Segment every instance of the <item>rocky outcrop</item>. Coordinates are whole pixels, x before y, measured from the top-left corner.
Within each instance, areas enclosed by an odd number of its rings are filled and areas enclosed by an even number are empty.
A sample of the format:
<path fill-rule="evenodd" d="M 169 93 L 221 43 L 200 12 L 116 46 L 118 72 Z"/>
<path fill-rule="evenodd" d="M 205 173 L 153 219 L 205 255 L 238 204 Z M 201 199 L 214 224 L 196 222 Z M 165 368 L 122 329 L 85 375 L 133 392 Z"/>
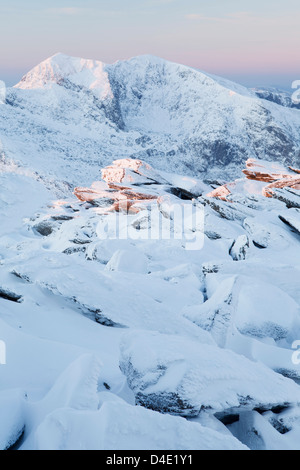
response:
<path fill-rule="evenodd" d="M 215 198 L 232 203 L 232 196 L 240 190 L 243 185 L 247 192 L 255 194 L 259 192 L 264 196 L 270 198 L 275 198 L 281 200 L 286 203 L 288 207 L 298 207 L 300 204 L 297 200 L 297 193 L 300 189 L 300 170 L 290 167 L 286 168 L 278 164 L 265 161 L 260 161 L 253 159 L 246 160 L 246 169 L 242 170 L 247 179 L 243 182 L 240 180 L 226 184 L 216 188 L 206 195 L 210 198 Z M 264 185 L 256 185 L 252 186 L 246 183 L 246 180 L 261 183 L 269 183 Z"/>
<path fill-rule="evenodd" d="M 141 185 L 153 185 L 165 182 L 150 166 L 139 160 L 124 159 L 116 161 L 111 165 L 102 170 L 102 176 L 104 181 L 98 181 L 92 184 L 91 188 L 83 188 L 79 187 L 75 188 L 74 193 L 79 200 L 96 206 L 105 213 L 114 211 L 134 214 L 139 212 L 142 205 L 157 199 L 157 196 L 153 194 L 144 187 L 142 193 L 135 188 Z"/>
<path fill-rule="evenodd" d="M 262 188 L 262 194 L 267 197 L 273 197 L 273 190 L 276 189 L 290 188 L 293 189 L 300 190 L 300 178 L 299 176 L 300 170 L 294 169 L 290 167 L 286 169 L 286 170 L 279 165 L 272 164 L 265 162 L 259 162 L 250 158 L 246 163 L 246 169 L 242 171 L 246 175 L 247 179 L 264 182 L 268 182 L 269 184 Z"/>
<path fill-rule="evenodd" d="M 102 170 L 102 177 L 104 181 L 109 184 L 112 183 L 132 184 L 136 186 L 142 184 L 163 184 L 167 183 L 150 165 L 140 160 L 136 160 L 128 158 L 126 159 L 115 160 L 112 165 L 108 166 Z"/>

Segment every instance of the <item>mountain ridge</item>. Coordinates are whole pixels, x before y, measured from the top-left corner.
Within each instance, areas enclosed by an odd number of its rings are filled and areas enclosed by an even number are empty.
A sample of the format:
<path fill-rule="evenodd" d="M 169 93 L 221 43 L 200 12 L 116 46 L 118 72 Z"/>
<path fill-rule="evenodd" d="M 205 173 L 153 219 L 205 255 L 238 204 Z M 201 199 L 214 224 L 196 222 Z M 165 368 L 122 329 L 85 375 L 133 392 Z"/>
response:
<path fill-rule="evenodd" d="M 70 57 L 60 53 L 51 57 L 34 68 L 14 87 L 7 90 L 6 105 L 0 108 L 0 138 L 5 155 L 24 166 L 33 165 L 38 174 L 51 173 L 54 179 L 65 180 L 72 185 L 92 183 L 98 168 L 117 158 L 130 158 L 141 159 L 163 171 L 172 171 L 183 174 L 231 179 L 237 176 L 248 158 L 279 161 L 284 164 L 298 166 L 300 151 L 300 116 L 297 110 L 286 108 L 259 98 L 255 93 L 242 86 L 183 65 L 174 63 L 149 55 L 141 56 L 107 65 L 100 61 Z M 83 181 L 77 180 L 79 171 Z"/>

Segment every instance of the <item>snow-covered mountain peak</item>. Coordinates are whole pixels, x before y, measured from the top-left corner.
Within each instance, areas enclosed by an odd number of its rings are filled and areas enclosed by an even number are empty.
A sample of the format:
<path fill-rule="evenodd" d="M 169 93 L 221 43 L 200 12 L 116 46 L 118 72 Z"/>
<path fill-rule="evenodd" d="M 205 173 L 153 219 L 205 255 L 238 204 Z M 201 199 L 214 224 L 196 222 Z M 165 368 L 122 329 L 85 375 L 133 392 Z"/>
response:
<path fill-rule="evenodd" d="M 214 179 L 220 177 L 231 180 L 239 176 L 246 160 L 250 158 L 281 162 L 286 166 L 298 167 L 300 143 L 300 116 L 297 110 L 289 109 L 259 98 L 254 92 L 232 82 L 191 68 L 149 55 L 140 56 L 108 65 L 96 60 L 89 60 L 57 54 L 33 68 L 14 88 L 7 90 L 6 105 L 0 108 L 0 131 L 2 148 L 7 156 L 13 159 L 18 154 L 18 162 L 28 165 L 34 157 L 34 165 L 39 174 L 44 173 L 44 162 L 48 161 L 47 177 L 50 165 L 53 179 L 59 179 L 77 186 L 79 182 L 77 176 L 78 170 L 82 176 L 81 184 L 90 185 L 99 169 L 116 159 L 130 158 L 142 160 L 160 170 L 193 176 L 202 174 Z M 65 163 L 72 160 L 72 168 Z"/>
<path fill-rule="evenodd" d="M 104 99 L 112 95 L 107 72 L 105 72 L 105 64 L 101 61 L 71 57 L 61 53 L 58 53 L 42 62 L 27 73 L 15 87 L 22 89 L 39 89 L 50 88 L 55 84 L 64 84 L 66 81 L 78 86 L 92 90 L 99 97 Z"/>
<path fill-rule="evenodd" d="M 93 89 L 103 88 L 103 82 L 108 81 L 107 72 L 111 72 L 115 69 L 126 75 L 131 72 L 143 81 L 152 80 L 158 78 L 168 80 L 173 75 L 178 82 L 189 79 L 197 83 L 198 86 L 215 87 L 229 89 L 231 97 L 236 93 L 246 96 L 252 96 L 252 93 L 246 88 L 230 81 L 187 66 L 171 62 L 163 59 L 159 57 L 147 54 L 134 57 L 127 60 L 120 60 L 113 64 L 109 65 L 104 64 L 102 61 L 69 56 L 62 53 L 57 53 L 39 64 L 27 73 L 15 87 L 22 89 L 29 89 L 46 88 L 50 86 L 54 83 L 60 83 L 66 79 L 78 85 Z"/>

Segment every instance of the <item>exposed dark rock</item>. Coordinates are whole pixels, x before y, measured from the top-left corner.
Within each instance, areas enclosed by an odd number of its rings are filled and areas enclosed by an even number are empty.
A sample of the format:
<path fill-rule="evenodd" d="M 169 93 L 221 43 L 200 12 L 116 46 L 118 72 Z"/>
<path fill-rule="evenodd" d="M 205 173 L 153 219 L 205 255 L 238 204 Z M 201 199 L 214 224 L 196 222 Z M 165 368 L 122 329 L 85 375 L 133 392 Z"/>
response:
<path fill-rule="evenodd" d="M 47 221 L 43 221 L 33 226 L 33 230 L 41 235 L 45 237 L 50 235 L 52 234 L 54 230 L 54 226 L 53 223 Z"/>
<path fill-rule="evenodd" d="M 10 301 L 18 303 L 20 303 L 24 300 L 23 299 L 22 295 L 19 295 L 14 293 L 7 289 L 0 287 L 0 298 Z"/>
<path fill-rule="evenodd" d="M 77 253 L 85 253 L 86 251 L 86 247 L 82 246 L 84 247 L 69 247 L 63 251 L 64 254 L 71 255 Z"/>

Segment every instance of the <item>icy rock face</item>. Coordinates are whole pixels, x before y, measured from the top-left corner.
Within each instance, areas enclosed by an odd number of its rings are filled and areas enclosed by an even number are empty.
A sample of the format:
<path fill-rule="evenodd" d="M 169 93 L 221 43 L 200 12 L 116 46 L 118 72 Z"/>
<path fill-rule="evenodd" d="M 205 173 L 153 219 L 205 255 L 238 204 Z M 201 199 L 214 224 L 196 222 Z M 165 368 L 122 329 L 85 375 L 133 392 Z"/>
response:
<path fill-rule="evenodd" d="M 185 416 L 196 416 L 204 409 L 209 409 L 215 412 L 236 407 L 254 408 L 258 407 L 268 409 L 278 405 L 297 402 L 300 398 L 298 387 L 292 381 L 285 379 L 281 376 L 270 371 L 266 367 L 252 362 L 227 350 L 220 351 L 217 347 L 198 343 L 179 336 L 167 336 L 156 333 L 132 332 L 125 335 L 121 344 L 120 368 L 127 378 L 128 384 L 135 394 L 136 403 L 157 411 Z"/>

